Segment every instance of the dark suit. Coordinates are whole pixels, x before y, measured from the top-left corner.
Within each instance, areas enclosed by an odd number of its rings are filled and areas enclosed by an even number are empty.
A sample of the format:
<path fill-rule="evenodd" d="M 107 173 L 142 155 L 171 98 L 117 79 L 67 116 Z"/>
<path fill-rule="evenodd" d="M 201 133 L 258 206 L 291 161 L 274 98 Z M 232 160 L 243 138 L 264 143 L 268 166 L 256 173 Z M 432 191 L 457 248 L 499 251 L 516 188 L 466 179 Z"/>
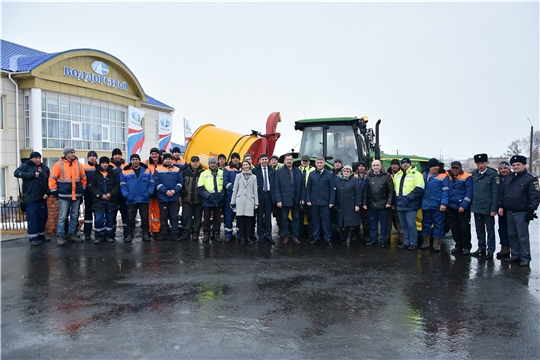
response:
<path fill-rule="evenodd" d="M 275 170 L 270 166 L 266 166 L 266 174 L 267 182 L 265 187 L 265 172 L 261 164 L 259 164 L 253 169 L 253 173 L 256 175 L 257 181 L 259 202 L 259 206 L 257 210 L 257 236 L 260 242 L 265 236 L 268 240 L 272 240 L 272 224 L 271 220 L 272 212 L 272 207 L 273 201 L 271 192 L 274 187 L 275 176 L 274 174 Z"/>

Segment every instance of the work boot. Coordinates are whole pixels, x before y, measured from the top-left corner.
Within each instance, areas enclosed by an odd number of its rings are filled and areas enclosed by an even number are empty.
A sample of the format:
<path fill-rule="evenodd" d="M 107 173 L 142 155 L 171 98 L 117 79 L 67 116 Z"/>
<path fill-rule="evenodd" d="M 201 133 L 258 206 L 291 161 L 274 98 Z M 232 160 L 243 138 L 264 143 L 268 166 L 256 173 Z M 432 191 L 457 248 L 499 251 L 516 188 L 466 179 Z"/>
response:
<path fill-rule="evenodd" d="M 109 235 L 105 236 L 105 241 L 109 243 L 113 243 L 115 241 L 115 237 L 112 235 Z"/>
<path fill-rule="evenodd" d="M 192 241 L 198 241 L 199 237 L 199 233 L 198 232 L 194 232 L 193 234 L 192 232 Z"/>
<path fill-rule="evenodd" d="M 203 242 L 209 242 L 210 238 L 210 234 L 208 233 L 204 233 L 203 238 Z"/>
<path fill-rule="evenodd" d="M 57 236 L 57 245 L 60 246 L 64 246 L 66 243 L 66 238 L 65 234 L 62 234 Z"/>
<path fill-rule="evenodd" d="M 172 233 L 174 234 L 172 235 L 175 240 L 179 242 L 183 240 L 183 236 L 180 235 L 179 232 L 174 232 L 176 233 Z"/>
<path fill-rule="evenodd" d="M 470 253 L 471 256 L 476 257 L 484 257 L 486 253 L 485 254 L 485 250 L 484 250 L 479 249 L 475 251 Z"/>
<path fill-rule="evenodd" d="M 400 244 L 403 244 L 404 242 L 404 236 L 402 232 L 399 232 L 398 235 L 398 239 Z"/>
<path fill-rule="evenodd" d="M 435 240 L 434 238 L 433 249 L 436 252 L 440 252 L 441 250 L 441 245 L 442 239 L 438 238 L 436 238 Z"/>
<path fill-rule="evenodd" d="M 151 241 L 150 235 L 147 233 L 143 233 L 142 236 L 142 240 L 145 241 Z"/>
<path fill-rule="evenodd" d="M 98 244 L 102 242 L 102 236 L 98 235 L 96 235 L 93 242 L 94 244 Z"/>
<path fill-rule="evenodd" d="M 189 240 L 190 238 L 190 233 L 188 232 L 184 232 L 181 237 L 180 240 L 180 241 L 183 240 Z"/>
<path fill-rule="evenodd" d="M 74 234 L 69 234 L 67 240 L 67 241 L 79 243 L 83 242 L 83 239 L 82 239 L 78 236 Z"/>
<path fill-rule="evenodd" d="M 124 239 L 125 242 L 130 242 L 134 239 L 133 238 L 131 234 L 127 235 Z M 143 234 L 143 238 L 144 240 L 144 236 Z"/>
<path fill-rule="evenodd" d="M 423 234 L 422 238 L 422 242 L 421 249 L 424 250 L 428 249 L 430 245 L 430 234 Z M 439 251 L 440 249 L 440 244 L 439 246 Z M 435 247 L 435 242 L 434 245 Z"/>
<path fill-rule="evenodd" d="M 498 259 L 501 258 L 506 258 L 510 257 L 510 247 L 505 245 L 501 247 L 501 251 L 496 254 L 496 256 Z"/>
<path fill-rule="evenodd" d="M 222 241 L 220 237 L 219 233 L 214 233 L 211 239 L 214 241 L 219 242 L 221 242 Z"/>
<path fill-rule="evenodd" d="M 347 232 L 347 234 L 346 241 L 345 241 L 347 246 L 350 246 L 350 244 L 352 236 L 352 230 L 350 227 Z"/>
<path fill-rule="evenodd" d="M 86 234 L 84 240 L 85 241 L 91 241 L 92 239 L 91 235 L 90 234 Z"/>

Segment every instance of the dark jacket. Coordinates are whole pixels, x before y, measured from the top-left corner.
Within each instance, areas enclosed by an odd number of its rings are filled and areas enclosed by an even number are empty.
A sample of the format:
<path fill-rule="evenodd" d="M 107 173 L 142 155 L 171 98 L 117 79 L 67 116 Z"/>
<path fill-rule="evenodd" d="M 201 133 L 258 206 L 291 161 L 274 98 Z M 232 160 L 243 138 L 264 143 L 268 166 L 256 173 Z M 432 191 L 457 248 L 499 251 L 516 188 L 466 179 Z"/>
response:
<path fill-rule="evenodd" d="M 98 166 L 97 169 L 90 176 L 87 191 L 92 197 L 92 210 L 96 211 L 100 210 L 103 202 L 102 196 L 108 193 L 111 194 L 111 198 L 106 201 L 109 211 L 115 211 L 119 208 L 118 199 L 118 195 L 120 192 L 120 182 L 118 173 L 114 168 L 110 167 L 106 170 L 107 176 L 104 176 L 101 172 Z M 106 185 L 107 192 L 104 191 Z"/>
<path fill-rule="evenodd" d="M 481 214 L 488 215 L 492 212 L 497 212 L 498 208 L 500 187 L 499 186 L 499 177 L 497 171 L 488 167 L 483 175 L 477 169 L 472 172 L 473 184 L 473 192 L 471 208 L 471 212 Z"/>
<path fill-rule="evenodd" d="M 337 175 L 335 179 L 335 215 L 334 219 L 339 227 L 348 227 L 360 225 L 360 211 L 355 211 L 355 207 L 361 207 L 362 197 L 360 190 L 360 185 L 358 179 L 352 175 L 345 179 L 342 175 Z"/>
<path fill-rule="evenodd" d="M 365 184 L 364 195 L 362 204 L 367 205 L 368 209 L 385 209 L 387 205 L 393 205 L 395 193 L 392 177 L 383 169 L 377 174 L 374 173 L 372 169 L 370 169 L 366 178 Z"/>
<path fill-rule="evenodd" d="M 126 205 L 130 205 L 140 203 L 150 203 L 150 197 L 153 193 L 155 188 L 154 180 L 151 172 L 146 165 L 141 163 L 139 176 L 137 177 L 135 172 L 132 168 L 131 164 L 124 167 L 120 177 L 120 187 L 122 194 L 126 200 Z"/>
<path fill-rule="evenodd" d="M 305 201 L 311 203 L 311 205 L 320 206 L 335 204 L 335 175 L 324 167 L 323 172 L 316 170 L 309 174 L 308 181 L 305 192 Z"/>
<path fill-rule="evenodd" d="M 23 179 L 22 186 L 22 191 L 24 198 L 24 203 L 30 203 L 42 199 L 45 194 L 50 195 L 48 183 L 48 179 L 50 175 L 50 170 L 46 165 L 42 163 L 39 170 L 37 165 L 29 159 L 15 170 L 14 175 L 15 177 Z M 37 179 L 35 173 L 39 171 L 41 174 Z"/>
<path fill-rule="evenodd" d="M 200 175 L 204 170 L 201 166 L 196 171 L 189 164 L 183 171 L 182 173 L 184 181 L 184 185 L 182 189 L 182 200 L 183 202 L 195 205 L 196 204 L 202 204 L 202 198 L 200 194 L 197 189 L 199 179 Z"/>
<path fill-rule="evenodd" d="M 283 207 L 289 207 L 300 204 L 303 185 L 302 180 L 302 174 L 298 168 L 293 166 L 291 171 L 285 166 L 275 172 L 274 179 L 273 198 L 276 204 L 281 202 Z"/>
<path fill-rule="evenodd" d="M 538 207 L 540 203 L 540 193 L 539 180 L 527 171 L 520 173 L 512 173 L 505 177 L 504 180 L 501 191 L 501 197 L 499 201 L 499 207 L 509 211 L 525 212 L 526 211 L 535 211 Z"/>
<path fill-rule="evenodd" d="M 257 180 L 258 193 L 259 203 L 262 201 L 264 184 L 263 171 L 262 167 L 259 163 L 252 171 L 252 173 L 256 176 Z M 269 183 L 269 189 L 267 190 L 271 191 L 274 188 L 275 184 L 275 171 L 269 164 L 267 167 L 267 172 Z"/>

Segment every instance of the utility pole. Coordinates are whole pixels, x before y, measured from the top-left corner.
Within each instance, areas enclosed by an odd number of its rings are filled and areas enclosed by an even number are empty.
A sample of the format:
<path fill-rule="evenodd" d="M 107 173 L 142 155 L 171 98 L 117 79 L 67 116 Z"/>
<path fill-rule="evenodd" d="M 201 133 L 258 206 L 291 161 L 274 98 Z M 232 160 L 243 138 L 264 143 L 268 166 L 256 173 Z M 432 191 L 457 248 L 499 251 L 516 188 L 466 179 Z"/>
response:
<path fill-rule="evenodd" d="M 527 119 L 531 125 L 530 140 L 530 144 L 529 161 L 531 167 L 533 162 L 534 161 L 533 156 L 533 125 L 529 118 L 527 118 Z"/>

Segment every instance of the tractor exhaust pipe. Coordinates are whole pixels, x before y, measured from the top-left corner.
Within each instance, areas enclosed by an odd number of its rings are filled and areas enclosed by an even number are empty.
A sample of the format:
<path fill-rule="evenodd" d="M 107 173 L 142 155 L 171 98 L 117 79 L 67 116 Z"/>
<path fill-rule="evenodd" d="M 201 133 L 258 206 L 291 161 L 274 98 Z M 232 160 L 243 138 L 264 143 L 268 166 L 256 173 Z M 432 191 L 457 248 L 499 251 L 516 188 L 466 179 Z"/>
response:
<path fill-rule="evenodd" d="M 379 135 L 379 126 L 381 122 L 381 120 L 379 119 L 376 124 L 375 129 L 375 147 L 374 152 L 375 158 L 376 160 L 380 160 L 380 154 Z"/>

